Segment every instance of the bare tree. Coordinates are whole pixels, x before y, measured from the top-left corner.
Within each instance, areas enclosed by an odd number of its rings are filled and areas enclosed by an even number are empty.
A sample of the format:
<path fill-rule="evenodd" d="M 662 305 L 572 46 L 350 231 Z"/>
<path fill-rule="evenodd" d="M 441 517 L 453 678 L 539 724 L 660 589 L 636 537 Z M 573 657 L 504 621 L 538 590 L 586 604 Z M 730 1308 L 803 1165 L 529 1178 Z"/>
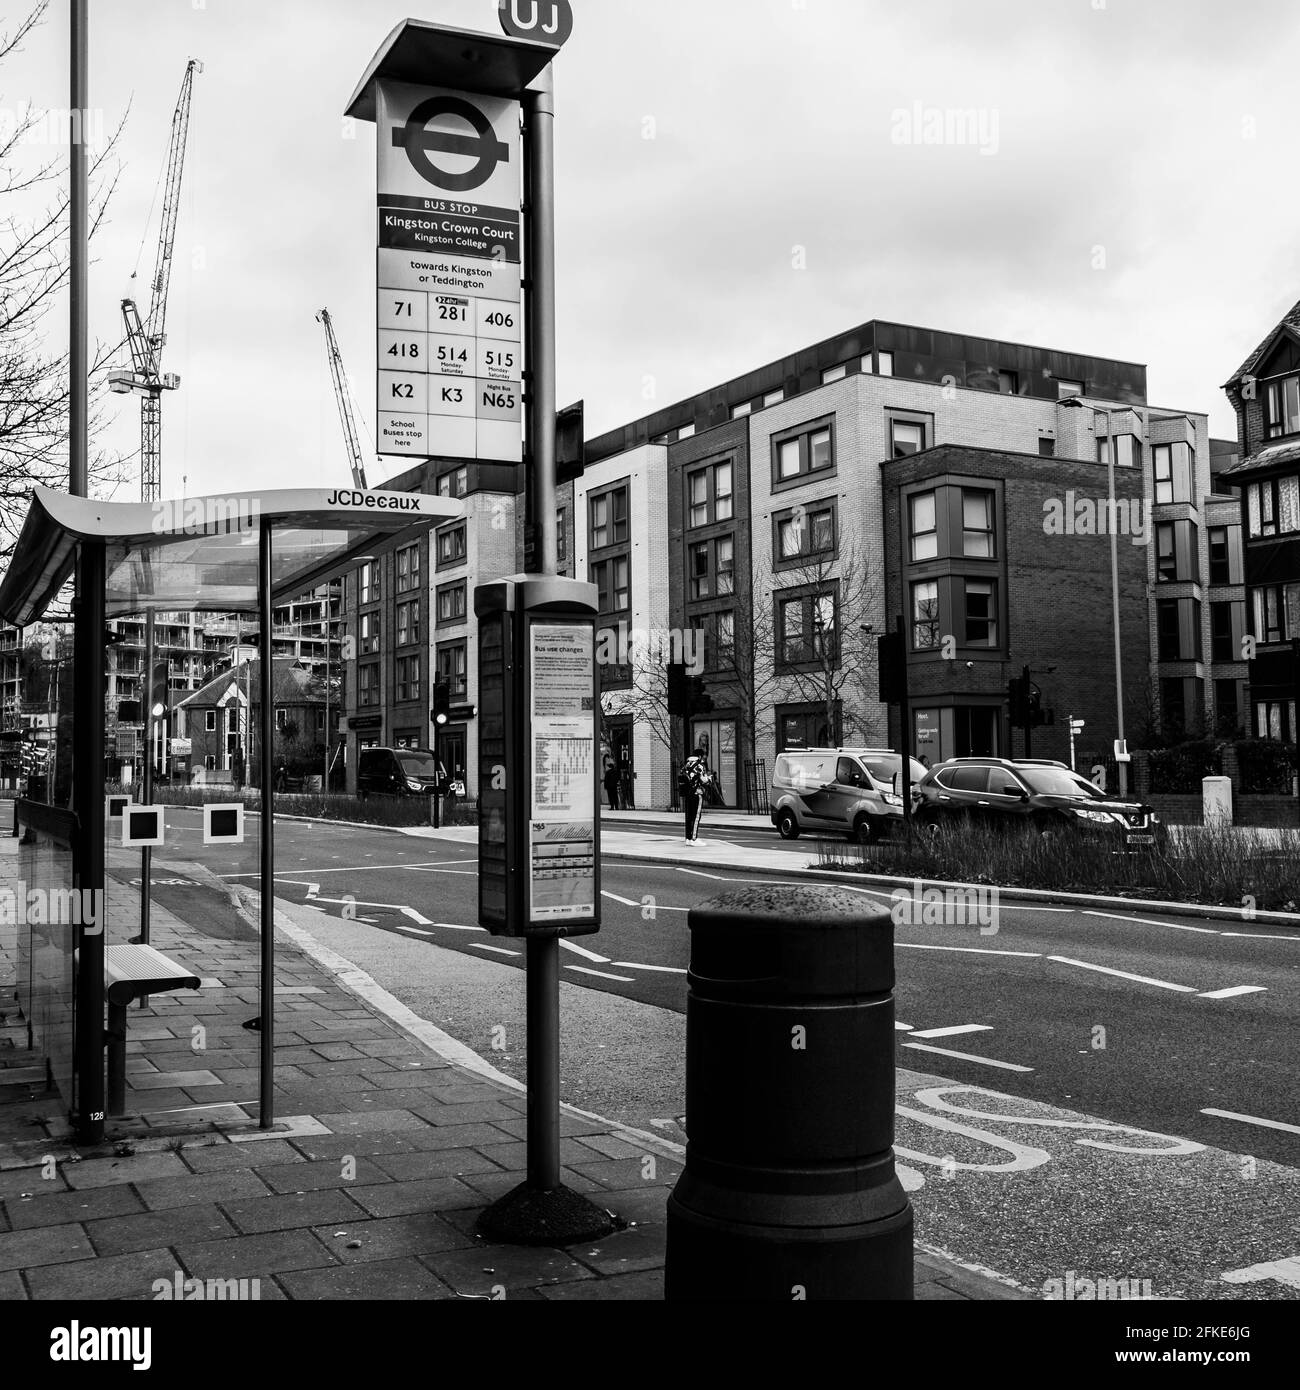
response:
<path fill-rule="evenodd" d="M 31 154 L 69 139 L 69 133 L 85 139 L 90 134 L 77 117 L 24 108 L 0 125 L 0 192 L 5 202 L 0 221 L 0 561 L 10 557 L 34 484 L 67 489 L 69 472 L 70 359 L 66 351 L 51 351 L 47 344 L 47 318 L 69 283 L 68 235 L 70 194 L 65 182 L 66 162 L 60 155 Z M 92 237 L 101 225 L 117 180 L 115 152 L 126 117 L 90 161 L 91 204 L 89 220 Z M 95 449 L 90 460 L 91 490 L 102 495 L 123 479 L 125 460 Z M 17 53 L 45 16 L 50 0 L 41 0 L 14 31 L 0 36 L 0 64 Z M 92 436 L 97 430 L 107 367 L 121 343 L 96 347 L 92 368 Z"/>
<path fill-rule="evenodd" d="M 836 553 L 810 557 L 803 562 L 757 572 L 749 639 L 757 655 L 755 682 L 769 698 L 779 691 L 784 701 L 820 705 L 830 741 L 876 743 L 887 737 L 887 712 L 878 700 L 876 644 L 885 616 L 883 576 L 880 561 L 857 544 L 848 544 Z"/>

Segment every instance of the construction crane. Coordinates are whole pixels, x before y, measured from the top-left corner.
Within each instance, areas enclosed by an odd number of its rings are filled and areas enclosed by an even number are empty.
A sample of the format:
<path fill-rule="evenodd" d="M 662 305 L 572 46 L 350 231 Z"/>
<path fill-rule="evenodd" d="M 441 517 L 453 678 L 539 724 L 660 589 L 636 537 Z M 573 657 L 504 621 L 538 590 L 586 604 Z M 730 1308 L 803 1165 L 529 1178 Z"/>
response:
<path fill-rule="evenodd" d="M 201 62 L 192 59 L 188 62 L 172 123 L 157 260 L 150 291 L 148 318 L 143 322 L 134 298 L 121 301 L 133 371 L 112 374 L 109 379 L 110 389 L 119 394 L 141 394 L 141 494 L 143 502 L 155 502 L 161 493 L 161 393 L 179 388 L 180 376 L 161 372 L 162 350 L 166 343 L 165 324 L 194 76 L 204 68 Z"/>
<path fill-rule="evenodd" d="M 324 324 L 332 378 L 350 461 L 354 483 L 359 490 L 366 491 L 368 487 L 351 398 L 342 358 L 328 309 L 323 309 L 316 317 L 318 322 Z"/>

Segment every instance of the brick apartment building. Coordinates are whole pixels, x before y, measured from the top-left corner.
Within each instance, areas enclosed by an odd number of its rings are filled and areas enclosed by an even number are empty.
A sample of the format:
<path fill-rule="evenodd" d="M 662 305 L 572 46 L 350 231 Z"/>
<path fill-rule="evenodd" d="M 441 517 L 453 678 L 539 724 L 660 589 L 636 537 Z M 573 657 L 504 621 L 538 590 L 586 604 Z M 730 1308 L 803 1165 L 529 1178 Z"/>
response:
<path fill-rule="evenodd" d="M 1300 307 L 1299 303 L 1275 326 L 1224 387 L 1238 417 L 1240 460 L 1225 470 L 1224 480 L 1241 488 L 1239 523 L 1245 537 L 1243 563 L 1248 631 L 1257 645 L 1247 667 L 1250 730 L 1259 738 L 1297 742 L 1297 700 L 1300 666 L 1293 643 L 1300 642 Z"/>
<path fill-rule="evenodd" d="M 1030 664 L 1050 708 L 1086 719 L 1094 749 L 1109 751 L 1116 729 L 1108 540 L 1069 529 L 1051 535 L 1044 506 L 1105 499 L 1110 450 L 1116 455 L 1117 496 L 1151 526 L 1145 545 L 1119 537 L 1126 732 L 1132 742 L 1142 726 L 1195 729 L 1244 712 L 1246 668 L 1236 660 L 1211 668 L 1245 622 L 1240 505 L 1231 492 L 1235 445 L 1210 439 L 1207 414 L 1149 406 L 1142 365 L 873 321 L 586 442 L 586 469 L 559 489 L 562 571 L 598 586 L 602 630 L 647 641 L 602 670 L 604 739 L 623 765 L 638 806 L 669 805 L 684 732 L 666 715 L 662 651 L 670 642 L 702 641 L 702 675 L 714 708 L 690 720 L 689 743 L 705 742 L 728 804 L 763 806 L 776 753 L 825 741 L 881 742 L 898 738 L 876 696 L 875 637 L 907 613 L 911 680 L 923 697 L 914 726 L 942 755 L 1013 750 L 1005 711 L 1007 678 Z M 389 485 L 467 497 L 472 515 L 400 555 L 379 556 L 348 592 L 358 651 L 348 677 L 350 746 L 429 742 L 430 672 L 445 672 L 468 708 L 475 704 L 473 586 L 523 568 L 523 469 L 431 462 Z M 448 763 L 466 767 L 472 796 L 478 785 L 473 721 L 466 717 L 447 732 Z M 927 647 L 935 622 L 958 641 L 951 661 Z M 1064 723 L 1036 738 L 1034 754 L 1061 755 Z"/>

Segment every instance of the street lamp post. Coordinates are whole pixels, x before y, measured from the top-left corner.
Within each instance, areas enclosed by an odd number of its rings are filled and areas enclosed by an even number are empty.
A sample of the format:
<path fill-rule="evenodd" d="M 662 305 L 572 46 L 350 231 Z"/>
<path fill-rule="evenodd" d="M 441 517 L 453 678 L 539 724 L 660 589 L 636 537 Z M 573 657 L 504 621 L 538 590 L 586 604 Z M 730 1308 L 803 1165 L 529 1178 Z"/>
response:
<path fill-rule="evenodd" d="M 1116 491 L 1116 441 L 1113 432 L 1113 412 L 1109 406 L 1106 411 L 1107 423 L 1107 441 L 1110 542 L 1117 724 L 1117 738 L 1122 750 L 1125 744 L 1119 586 L 1118 567 L 1118 535 Z M 1121 758 L 1117 758 L 1120 799 L 1127 797 L 1127 763 Z"/>

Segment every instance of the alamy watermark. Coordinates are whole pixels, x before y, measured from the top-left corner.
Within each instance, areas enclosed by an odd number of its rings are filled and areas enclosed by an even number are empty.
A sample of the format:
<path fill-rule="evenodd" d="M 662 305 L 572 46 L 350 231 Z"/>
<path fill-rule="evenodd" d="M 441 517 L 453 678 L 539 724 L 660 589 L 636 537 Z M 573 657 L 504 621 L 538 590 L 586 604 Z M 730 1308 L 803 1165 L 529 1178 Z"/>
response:
<path fill-rule="evenodd" d="M 654 663 L 684 666 L 692 676 L 702 675 L 705 666 L 704 632 L 698 629 L 678 630 L 638 630 L 622 624 L 616 629 L 604 629 L 599 633 L 596 645 L 596 663 L 602 667 L 631 667 Z"/>
<path fill-rule="evenodd" d="M 1099 1277 L 1095 1279 L 1079 1276 L 1073 1271 L 1067 1271 L 1063 1279 L 1047 1279 L 1042 1286 L 1046 1301 L 1149 1301 L 1154 1299 L 1151 1280 L 1128 1277 L 1118 1278 Z"/>
<path fill-rule="evenodd" d="M 999 928 L 999 890 L 995 887 L 925 886 L 918 880 L 906 887 L 895 889 L 891 896 L 891 916 L 895 926 L 927 925 L 979 927 L 981 936 L 997 935 Z"/>
<path fill-rule="evenodd" d="M 1127 536 L 1135 546 L 1149 545 L 1153 534 L 1153 501 L 1146 499 L 1088 498 L 1069 490 L 1063 498 L 1048 498 L 1043 504 L 1045 534 L 1049 536 Z"/>
<path fill-rule="evenodd" d="M 0 886 L 0 926 L 38 925 L 73 926 L 85 928 L 88 936 L 102 935 L 105 918 L 103 889 L 53 889 L 31 888 L 21 880 L 15 885 Z"/>
<path fill-rule="evenodd" d="M 86 111 L 55 108 L 43 109 L 23 103 L 15 107 L 0 107 L 0 148 L 13 144 L 58 147 L 84 144 L 88 150 L 100 150 L 106 146 L 104 112 L 94 107 Z"/>
<path fill-rule="evenodd" d="M 928 107 L 916 100 L 910 108 L 896 108 L 891 114 L 891 143 L 901 146 L 968 146 L 977 148 L 982 156 L 995 156 L 1000 148 L 1000 119 L 998 109 L 980 108 L 961 109 Z"/>
<path fill-rule="evenodd" d="M 261 503 L 255 498 L 234 496 L 156 501 L 153 505 L 152 531 L 159 536 L 180 534 L 194 536 L 230 533 L 249 533 L 255 529 L 261 517 Z"/>
<path fill-rule="evenodd" d="M 154 1301 L 261 1301 L 261 1279 L 208 1279 L 188 1278 L 177 1270 L 171 1279 L 161 1278 L 153 1282 L 151 1286 Z"/>

